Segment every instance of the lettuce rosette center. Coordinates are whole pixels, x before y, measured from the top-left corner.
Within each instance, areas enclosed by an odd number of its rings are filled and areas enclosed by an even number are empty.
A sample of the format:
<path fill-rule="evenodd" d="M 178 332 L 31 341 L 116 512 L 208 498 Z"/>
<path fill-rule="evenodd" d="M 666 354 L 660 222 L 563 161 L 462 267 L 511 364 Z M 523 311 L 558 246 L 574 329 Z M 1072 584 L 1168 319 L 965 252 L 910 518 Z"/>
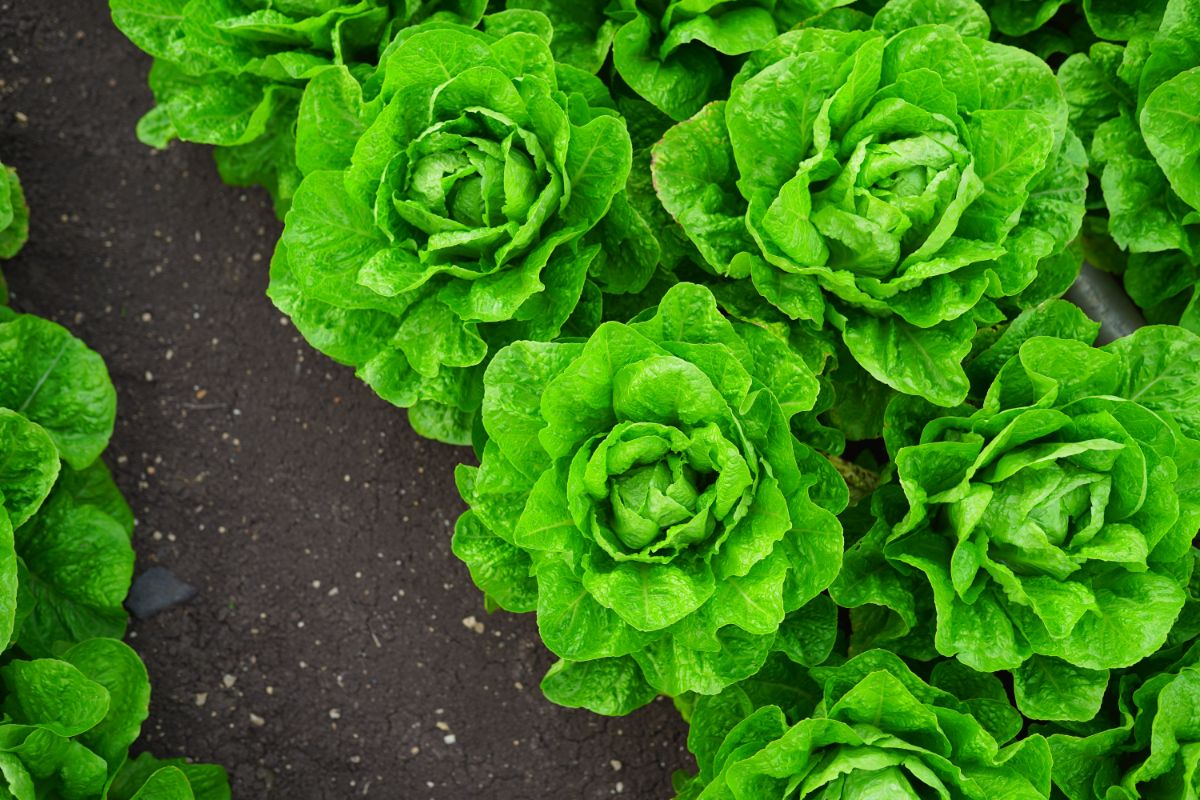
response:
<path fill-rule="evenodd" d="M 591 452 L 582 448 L 573 460 L 567 495 L 579 498 L 572 511 L 577 526 L 594 531 L 595 540 L 614 560 L 663 561 L 709 539 L 720 523 L 736 521 L 734 509 L 753 482 L 743 454 L 723 436 L 717 426 L 706 426 L 689 433 L 675 427 L 652 423 L 623 422 L 601 440 Z"/>
<path fill-rule="evenodd" d="M 528 252 L 531 244 L 539 240 L 543 225 L 564 204 L 563 151 L 549 157 L 536 133 L 526 127 L 531 123 L 524 113 L 515 118 L 478 108 L 466 108 L 456 117 L 433 124 L 396 156 L 382 179 L 381 192 L 396 182 L 391 200 L 399 219 L 388 232 L 400 239 L 411 238 L 417 262 L 429 265 L 444 265 L 465 278 L 497 270 Z M 454 86 L 447 86 L 444 92 L 453 93 Z"/>
<path fill-rule="evenodd" d="M 489 437 L 478 469 L 460 468 L 459 485 L 472 508 L 458 520 L 453 547 L 492 602 L 515 611 L 536 610 L 542 640 L 560 659 L 542 685 L 555 702 L 621 714 L 661 694 L 714 693 L 758 670 L 774 650 L 802 662 L 806 647 L 798 640 L 835 625 L 832 607 L 825 603 L 803 623 L 788 623 L 835 578 L 840 560 L 840 528 L 832 512 L 846 504 L 846 488 L 829 463 L 791 435 L 789 417 L 816 402 L 817 380 L 785 341 L 760 328 L 731 322 L 721 315 L 710 292 L 694 284 L 679 284 L 666 293 L 656 312 L 628 324 L 606 323 L 585 343 L 513 344 L 499 352 L 486 372 L 483 423 Z M 786 413 L 778 397 L 790 397 Z"/>
<path fill-rule="evenodd" d="M 957 541 L 955 561 L 964 565 L 956 583 L 963 587 L 959 594 L 969 593 L 980 569 L 1021 597 L 1016 580 L 1043 576 L 1054 581 L 1064 580 L 1093 559 L 1120 563 L 1120 554 L 1138 561 L 1150 551 L 1145 532 L 1124 521 L 1140 507 L 1149 489 L 1145 455 L 1117 417 L 1108 410 L 1070 416 L 1054 409 L 1033 409 L 1015 419 L 988 441 L 984 435 L 968 436 L 955 443 L 980 451 L 963 476 L 965 483 L 927 499 L 927 512 L 934 515 L 932 522 L 954 532 Z"/>
<path fill-rule="evenodd" d="M 972 155 L 962 143 L 954 122 L 938 113 L 924 111 L 903 100 L 889 98 L 882 101 L 848 132 L 838 152 L 825 151 L 814 156 L 806 175 L 814 209 L 810 220 L 799 220 L 796 229 L 810 223 L 817 236 L 798 237 L 785 216 L 795 210 L 784 200 L 773 202 L 763 218 L 762 242 L 802 263 L 825 263 L 832 269 L 881 280 L 897 278 L 941 249 L 953 234 L 964 210 L 980 195 L 983 183 L 975 174 Z"/>

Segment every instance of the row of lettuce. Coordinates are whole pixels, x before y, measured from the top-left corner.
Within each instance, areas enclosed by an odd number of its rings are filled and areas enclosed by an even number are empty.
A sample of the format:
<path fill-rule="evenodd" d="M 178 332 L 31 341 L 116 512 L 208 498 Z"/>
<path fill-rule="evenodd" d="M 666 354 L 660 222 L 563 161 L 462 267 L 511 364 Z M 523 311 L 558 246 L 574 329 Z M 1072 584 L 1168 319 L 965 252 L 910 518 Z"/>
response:
<path fill-rule="evenodd" d="M 122 642 L 128 618 L 122 605 L 131 583 L 134 566 L 132 514 L 101 458 L 114 428 L 116 395 L 102 358 L 57 324 L 0 306 L 0 710 L 0 793 L 15 800 L 228 800 L 231 794 L 223 768 L 178 760 L 159 760 L 146 753 L 131 759 L 128 755 L 148 714 L 150 686 L 146 670 L 136 653 Z M 0 258 L 12 258 L 28 237 L 29 212 L 15 171 L 0 165 Z"/>
<path fill-rule="evenodd" d="M 266 185 L 286 223 L 271 268 L 270 297 L 312 345 L 356 372 L 428 437 L 475 446 L 480 465 L 459 467 L 457 484 L 468 506 L 452 542 L 491 607 L 536 614 L 541 639 L 559 659 L 541 683 L 551 701 L 615 716 L 670 695 L 688 720 L 699 774 L 678 779 L 680 797 L 1186 798 L 1200 794 L 1195 537 L 1200 525 L 1200 328 L 1196 302 L 1200 169 L 1200 0 L 547 0 L 391 2 L 384 0 L 109 0 L 117 26 L 156 59 L 149 78 L 157 100 L 138 134 L 159 147 L 176 138 L 213 144 L 226 181 Z M 1062 299 L 1085 258 L 1120 276 L 1153 325 L 1098 348 L 1098 325 Z"/>

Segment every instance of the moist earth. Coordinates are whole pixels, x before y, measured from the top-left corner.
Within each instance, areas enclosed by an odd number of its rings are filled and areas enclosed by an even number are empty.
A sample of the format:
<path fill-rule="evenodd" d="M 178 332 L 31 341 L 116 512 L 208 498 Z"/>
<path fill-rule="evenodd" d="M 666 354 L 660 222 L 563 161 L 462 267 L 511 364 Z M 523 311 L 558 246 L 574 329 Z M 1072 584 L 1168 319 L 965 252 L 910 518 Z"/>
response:
<path fill-rule="evenodd" d="M 32 211 L 31 242 L 18 258 L 3 265 L 16 309 L 58 320 L 106 358 L 119 394 L 119 420 L 107 459 L 137 515 L 138 573 L 158 564 L 200 589 L 194 600 L 131 626 L 129 640 L 146 661 L 155 694 L 139 749 L 221 763 L 229 769 L 236 798 L 338 799 L 365 796 L 418 800 L 669 797 L 671 771 L 688 765 L 684 726 L 669 703 L 662 700 L 624 719 L 607 719 L 550 705 L 536 687 L 551 659 L 539 643 L 532 615 L 487 614 L 467 572 L 448 549 L 454 521 L 463 508 L 453 484 L 453 467 L 472 454 L 417 438 L 400 412 L 377 398 L 349 372 L 311 350 L 265 296 L 269 258 L 280 227 L 263 192 L 222 185 L 207 147 L 178 143 L 158 153 L 135 141 L 135 123 L 152 102 L 145 82 L 150 60 L 122 38 L 99 0 L 0 2 L 0 159 L 19 170 Z"/>

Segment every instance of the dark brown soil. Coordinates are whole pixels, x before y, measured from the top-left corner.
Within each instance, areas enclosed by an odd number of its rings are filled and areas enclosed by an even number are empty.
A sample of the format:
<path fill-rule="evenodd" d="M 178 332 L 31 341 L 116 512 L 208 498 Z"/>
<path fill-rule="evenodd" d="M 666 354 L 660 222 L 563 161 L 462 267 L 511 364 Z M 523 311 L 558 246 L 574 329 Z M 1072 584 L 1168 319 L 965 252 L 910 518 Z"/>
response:
<path fill-rule="evenodd" d="M 161 154 L 137 143 L 133 126 L 151 101 L 144 82 L 149 62 L 114 29 L 100 0 L 18 2 L 0 2 L 0 159 L 19 169 L 33 210 L 32 242 L 18 259 L 6 265 L 16 307 L 66 324 L 106 357 L 120 396 L 120 418 L 108 459 L 138 516 L 139 569 L 160 563 L 202 589 L 195 601 L 132 627 L 131 641 L 148 663 L 155 694 L 142 745 L 164 755 L 188 755 L 228 766 L 237 798 L 337 799 L 364 796 L 425 800 L 546 798 L 667 797 L 670 772 L 685 764 L 684 727 L 666 701 L 620 721 L 553 707 L 536 686 L 549 661 L 530 616 L 486 615 L 466 572 L 449 552 L 450 531 L 461 506 L 452 481 L 452 467 L 470 452 L 424 442 L 411 432 L 402 414 L 377 399 L 349 373 L 309 349 L 265 297 L 267 265 L 279 227 L 261 192 L 228 188 L 219 181 L 206 147 L 176 144 Z"/>

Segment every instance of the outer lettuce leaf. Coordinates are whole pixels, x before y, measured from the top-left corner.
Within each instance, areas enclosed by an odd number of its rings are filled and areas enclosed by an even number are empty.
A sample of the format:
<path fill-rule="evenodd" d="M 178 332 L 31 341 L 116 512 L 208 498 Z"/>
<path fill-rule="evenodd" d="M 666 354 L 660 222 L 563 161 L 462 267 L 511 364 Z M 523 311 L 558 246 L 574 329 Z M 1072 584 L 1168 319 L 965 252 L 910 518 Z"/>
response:
<path fill-rule="evenodd" d="M 1017 37 L 1029 34 L 1039 29 L 1053 18 L 1062 6 L 1067 5 L 1072 0 L 990 0 L 986 5 L 990 16 L 998 31 L 1006 35 Z"/>
<path fill-rule="evenodd" d="M 760 671 L 773 650 L 798 663 L 818 663 L 829 654 L 837 621 L 831 605 L 818 595 L 838 573 L 842 533 L 834 515 L 847 503 L 846 487 L 827 461 L 789 434 L 789 419 L 815 404 L 820 386 L 808 367 L 783 341 L 765 342 L 760 329 L 724 318 L 708 290 L 686 282 L 669 289 L 656 311 L 630 324 L 604 323 L 586 343 L 518 343 L 501 350 L 486 371 L 482 421 L 489 437 L 478 468 L 459 467 L 459 487 L 471 508 L 457 524 L 453 547 L 491 603 L 516 611 L 536 610 L 543 641 L 560 659 L 542 684 L 552 701 L 608 714 L 626 713 L 657 695 L 713 694 Z"/>
<path fill-rule="evenodd" d="M 19 576 L 21 592 L 18 615 L 21 620 L 15 643 L 26 653 L 40 658 L 61 652 L 64 647 L 96 637 L 120 638 L 126 630 L 126 614 L 122 605 L 132 580 L 134 561 L 132 545 L 133 516 L 102 462 L 78 472 L 66 467 L 39 514 L 16 530 L 14 541 L 21 565 Z"/>
<path fill-rule="evenodd" d="M 29 211 L 16 170 L 0 163 L 0 259 L 11 259 L 21 250 L 28 238 L 29 228 Z M 0 275 L 0 304 L 7 303 L 7 285 Z"/>
<path fill-rule="evenodd" d="M 947 408 L 964 400 L 970 385 L 962 367 L 977 329 L 1004 320 L 998 301 L 1018 306 L 1040 302 L 1069 286 L 1080 261 L 1066 255 L 1083 213 L 1086 157 L 1067 127 L 1068 106 L 1047 65 L 1035 56 L 970 35 L 986 31 L 986 20 L 968 13 L 951 17 L 967 34 L 949 25 L 902 26 L 938 16 L 922 5 L 894 0 L 875 17 L 876 30 L 844 31 L 806 26 L 783 35 L 750 56 L 734 81 L 729 101 L 713 103 L 668 133 L 654 151 L 653 171 L 661 201 L 692 239 L 712 273 L 751 283 L 760 296 L 801 327 L 837 329 L 850 353 L 872 377 L 905 394 L 919 395 Z"/>
<path fill-rule="evenodd" d="M 1198 452 L 1193 364 L 1200 353 L 1200 337 L 1175 327 L 1149 327 L 1102 349 L 1093 349 L 1084 342 L 1041 337 L 1027 338 L 994 378 L 979 409 L 965 407 L 947 412 L 900 397 L 888 409 L 887 443 L 899 483 L 885 488 L 874 498 L 875 524 L 847 553 L 845 567 L 830 592 L 840 605 L 876 609 L 859 616 L 854 635 L 859 647 L 887 641 L 902 643 L 919 626 L 922 610 L 931 606 L 936 616 L 934 648 L 980 671 L 1014 670 L 1017 703 L 1027 716 L 1038 719 L 1089 719 L 1097 712 L 1110 670 L 1131 667 L 1163 647 L 1184 605 L 1200 508 L 1191 477 Z"/>
<path fill-rule="evenodd" d="M 108 790 L 106 800 L 231 800 L 231 792 L 225 771 L 219 766 L 187 762 L 183 759 L 158 759 L 146 752 L 134 759 L 127 761 L 115 776 Z"/>
<path fill-rule="evenodd" d="M 51 437 L 65 462 L 77 469 L 85 468 L 97 458 L 107 445 L 115 419 L 116 394 L 101 357 L 57 324 L 30 315 L 19 315 L 0 323 L 0 407 L 8 408 L 42 427 Z"/>

